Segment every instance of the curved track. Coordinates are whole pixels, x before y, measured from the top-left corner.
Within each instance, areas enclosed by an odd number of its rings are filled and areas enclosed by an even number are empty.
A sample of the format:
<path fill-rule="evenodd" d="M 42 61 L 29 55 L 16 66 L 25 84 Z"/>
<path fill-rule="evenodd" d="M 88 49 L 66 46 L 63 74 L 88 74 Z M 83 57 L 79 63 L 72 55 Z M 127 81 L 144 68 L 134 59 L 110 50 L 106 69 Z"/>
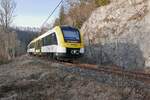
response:
<path fill-rule="evenodd" d="M 130 71 L 120 68 L 122 67 L 114 66 L 104 66 L 93 64 L 88 64 L 82 63 L 82 64 L 78 62 L 73 62 L 69 60 L 70 61 L 66 61 L 60 60 L 61 61 L 55 60 L 50 60 L 54 63 L 57 63 L 65 65 L 67 67 L 77 67 L 87 70 L 85 69 L 94 71 L 99 72 L 103 72 L 108 74 L 117 75 L 121 77 L 126 77 L 131 79 L 135 79 L 143 82 L 146 83 L 150 84 L 150 73 L 147 73 L 143 71 Z M 50 61 L 46 58 L 43 59 L 48 61 Z"/>
<path fill-rule="evenodd" d="M 106 66 L 100 66 L 92 64 L 84 64 L 74 63 L 62 62 L 58 62 L 56 63 L 60 63 L 62 64 L 67 66 L 65 67 L 79 67 L 83 69 L 93 70 L 97 72 L 104 72 L 108 74 L 117 75 L 123 77 L 127 77 L 133 79 L 134 79 L 145 82 L 146 83 L 150 84 L 150 74 L 148 73 L 136 71 L 128 71 L 120 68 L 116 66 L 110 66 L 112 67 Z"/>

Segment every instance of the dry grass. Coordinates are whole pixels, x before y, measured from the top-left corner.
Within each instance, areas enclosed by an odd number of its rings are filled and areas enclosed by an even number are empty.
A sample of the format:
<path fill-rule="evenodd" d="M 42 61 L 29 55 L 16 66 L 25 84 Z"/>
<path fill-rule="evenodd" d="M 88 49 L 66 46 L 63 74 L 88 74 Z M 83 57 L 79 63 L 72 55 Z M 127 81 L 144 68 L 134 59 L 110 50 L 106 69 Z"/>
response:
<path fill-rule="evenodd" d="M 106 82 L 100 82 L 95 79 L 97 78 L 90 77 L 90 72 L 88 76 L 82 76 L 82 74 L 88 74 L 87 72 L 76 72 L 73 70 L 68 72 L 69 69 L 62 65 L 43 60 L 39 60 L 39 59 L 32 57 L 28 57 L 27 55 L 18 58 L 14 61 L 9 64 L 0 66 L 0 99 L 15 100 L 133 100 L 137 97 L 140 98 L 135 100 L 148 100 L 149 100 L 150 94 L 146 89 L 146 86 L 142 86 L 137 84 L 133 80 L 133 84 L 125 84 L 129 82 L 125 79 L 115 78 L 117 80 L 113 81 L 113 78 L 110 78 L 110 75 L 106 75 L 104 81 Z M 104 78 L 105 77 L 98 77 L 100 78 Z M 115 83 L 118 85 L 113 85 Z"/>

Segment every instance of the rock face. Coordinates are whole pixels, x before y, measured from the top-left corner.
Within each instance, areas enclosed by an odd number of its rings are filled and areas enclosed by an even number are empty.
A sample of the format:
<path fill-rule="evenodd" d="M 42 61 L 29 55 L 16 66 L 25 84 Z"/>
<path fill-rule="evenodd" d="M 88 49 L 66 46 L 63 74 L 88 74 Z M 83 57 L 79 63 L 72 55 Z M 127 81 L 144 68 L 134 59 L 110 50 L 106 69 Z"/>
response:
<path fill-rule="evenodd" d="M 90 59 L 94 58 L 94 61 L 98 63 L 105 64 L 113 64 L 124 67 L 131 68 L 137 68 L 150 67 L 150 1 L 148 0 L 112 0 L 112 1 L 109 5 L 101 7 L 97 9 L 93 12 L 91 16 L 84 24 L 81 29 L 81 32 L 83 32 L 85 39 L 84 39 L 87 46 L 87 57 Z"/>

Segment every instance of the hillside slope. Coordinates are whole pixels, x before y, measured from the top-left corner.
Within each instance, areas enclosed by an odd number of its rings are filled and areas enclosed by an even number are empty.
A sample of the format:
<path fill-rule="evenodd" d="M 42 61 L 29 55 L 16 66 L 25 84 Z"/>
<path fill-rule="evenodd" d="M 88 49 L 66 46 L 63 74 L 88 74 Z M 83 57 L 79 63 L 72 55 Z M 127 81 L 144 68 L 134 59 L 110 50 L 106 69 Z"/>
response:
<path fill-rule="evenodd" d="M 80 30 L 84 33 L 85 39 L 84 39 L 87 46 L 91 45 L 89 49 L 87 50 L 88 58 L 97 58 L 96 62 L 98 63 L 105 64 L 113 64 L 128 68 L 136 68 L 140 69 L 144 67 L 150 67 L 150 15 L 150 1 L 148 0 L 110 0 L 112 1 L 109 5 L 101 7 L 97 9 L 93 12 L 91 16 L 84 24 Z M 95 48 L 91 50 L 91 48 L 93 45 Z"/>

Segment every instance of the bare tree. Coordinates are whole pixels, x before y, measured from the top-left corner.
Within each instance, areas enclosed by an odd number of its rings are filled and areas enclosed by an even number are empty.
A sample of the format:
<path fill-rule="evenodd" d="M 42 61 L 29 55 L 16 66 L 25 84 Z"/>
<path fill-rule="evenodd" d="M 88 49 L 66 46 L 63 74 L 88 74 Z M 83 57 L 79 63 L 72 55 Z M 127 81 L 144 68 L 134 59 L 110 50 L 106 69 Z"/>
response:
<path fill-rule="evenodd" d="M 68 14 L 71 18 L 73 22 L 73 26 L 80 28 L 81 28 L 82 24 L 88 19 L 92 12 L 95 8 L 96 6 L 94 1 L 89 2 L 91 3 L 86 2 L 86 0 L 81 0 L 77 2 L 76 2 L 72 0 L 71 0 L 67 3 L 70 5 L 70 10 L 69 8 Z"/>
<path fill-rule="evenodd" d="M 2 29 L 7 30 L 11 23 L 12 23 L 14 15 L 14 11 L 16 7 L 16 3 L 12 0 L 0 0 L 0 25 L 4 28 Z"/>
<path fill-rule="evenodd" d="M 2 40 L 2 43 L 0 43 L 4 45 L 0 45 L 1 53 L 4 55 L 0 58 L 7 58 L 9 60 L 13 57 L 15 56 L 15 49 L 18 43 L 16 34 L 15 32 L 11 32 L 10 30 L 10 26 L 13 20 L 14 16 L 14 11 L 16 7 L 16 3 L 12 0 L 0 0 L 0 40 Z"/>

